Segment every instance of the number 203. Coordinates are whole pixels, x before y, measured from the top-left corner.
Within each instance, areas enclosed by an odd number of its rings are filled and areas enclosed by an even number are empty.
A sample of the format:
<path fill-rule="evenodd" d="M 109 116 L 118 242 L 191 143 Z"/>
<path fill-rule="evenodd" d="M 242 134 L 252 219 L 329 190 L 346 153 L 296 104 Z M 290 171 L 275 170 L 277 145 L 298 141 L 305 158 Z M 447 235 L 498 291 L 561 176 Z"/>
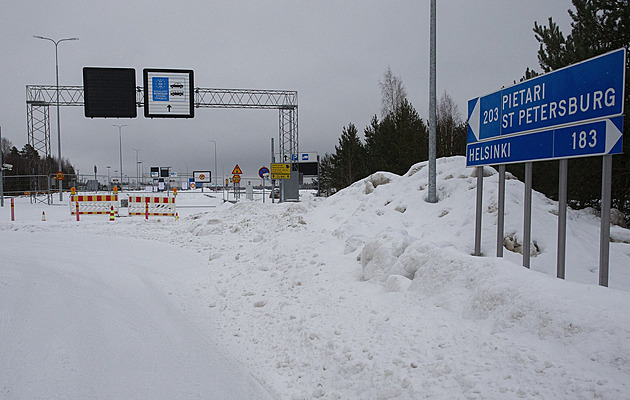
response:
<path fill-rule="evenodd" d="M 499 111 L 498 106 L 494 108 L 489 110 L 485 110 L 483 113 L 483 123 L 484 125 L 490 123 L 495 122 L 499 120 Z"/>

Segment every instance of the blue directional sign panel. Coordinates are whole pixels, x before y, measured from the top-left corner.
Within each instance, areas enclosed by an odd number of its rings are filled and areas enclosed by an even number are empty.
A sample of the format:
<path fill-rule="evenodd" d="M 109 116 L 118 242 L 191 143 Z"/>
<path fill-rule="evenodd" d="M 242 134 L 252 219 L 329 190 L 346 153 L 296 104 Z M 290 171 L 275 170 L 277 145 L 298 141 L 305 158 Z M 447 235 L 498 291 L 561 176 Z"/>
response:
<path fill-rule="evenodd" d="M 598 124 L 598 132 L 597 145 L 580 147 L 585 142 L 578 137 L 576 146 L 563 147 L 564 151 L 554 151 L 555 141 L 554 136 L 565 137 L 560 128 L 592 121 L 609 121 L 609 125 L 616 126 L 614 117 L 624 115 L 624 101 L 626 50 L 623 48 L 582 62 L 469 101 L 468 110 L 467 166 L 541 160 L 552 158 L 563 158 L 610 153 L 621 146 L 622 134 L 620 125 L 618 141 L 609 146 L 604 146 L 616 137 L 617 132 L 609 133 L 614 128 L 605 129 L 606 123 Z M 509 145 L 511 156 L 488 157 L 483 163 L 484 155 L 494 149 L 487 141 Z M 547 142 L 553 149 L 539 150 Z M 599 146 L 603 146 L 609 152 L 601 152 Z M 471 155 L 471 151 L 480 153 L 479 157 Z M 516 139 L 522 134 L 527 137 Z"/>
<path fill-rule="evenodd" d="M 144 111 L 145 117 L 176 118 L 190 118 L 194 117 L 194 103 L 193 74 L 193 70 L 150 69 L 143 69 L 144 81 Z"/>
<path fill-rule="evenodd" d="M 151 78 L 152 92 L 152 97 L 153 101 L 169 101 L 169 77 L 159 77 L 155 76 Z"/>
<path fill-rule="evenodd" d="M 618 154 L 622 152 L 622 135 L 623 117 L 619 116 L 607 119 L 598 120 L 580 124 L 550 129 L 523 134 L 497 138 L 468 144 L 467 149 L 467 167 L 477 166 L 503 164 L 532 161 L 612 154 Z"/>

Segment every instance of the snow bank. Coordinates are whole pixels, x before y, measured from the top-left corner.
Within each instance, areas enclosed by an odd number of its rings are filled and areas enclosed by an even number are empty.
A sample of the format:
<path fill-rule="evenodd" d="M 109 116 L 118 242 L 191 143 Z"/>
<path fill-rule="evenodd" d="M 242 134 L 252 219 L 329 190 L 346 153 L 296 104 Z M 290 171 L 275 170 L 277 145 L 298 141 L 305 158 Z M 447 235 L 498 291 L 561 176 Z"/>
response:
<path fill-rule="evenodd" d="M 192 346 L 205 350 L 205 343 L 215 343 L 222 352 L 234 358 L 279 399 L 458 399 L 526 398 L 617 399 L 627 397 L 630 368 L 630 305 L 630 231 L 617 227 L 612 228 L 610 288 L 597 287 L 599 219 L 587 211 L 568 211 L 567 280 L 555 279 L 556 203 L 534 192 L 532 242 L 538 249 L 530 270 L 521 267 L 521 255 L 507 250 L 503 259 L 495 258 L 497 173 L 491 168 L 485 168 L 482 239 L 483 257 L 473 257 L 476 180 L 461 157 L 438 160 L 437 203 L 426 203 L 428 165 L 419 162 L 404 176 L 376 173 L 326 199 L 305 197 L 301 203 L 265 204 L 246 201 L 203 209 L 181 208 L 179 223 L 169 219 L 119 219 L 115 223 L 97 222 L 87 217 L 77 224 L 69 215 L 49 215 L 49 222 L 40 222 L 41 209 L 35 207 L 27 223 L 0 222 L 0 240 L 9 246 L 36 236 L 63 234 L 67 241 L 79 243 L 86 234 L 118 242 L 135 238 L 118 250 L 123 260 L 138 260 L 137 254 L 160 251 L 176 254 L 178 258 L 151 256 L 151 265 L 136 265 L 132 282 L 117 285 L 122 300 L 128 291 L 140 289 L 134 308 L 149 308 L 149 320 L 159 326 L 157 315 L 166 315 L 169 321 L 183 322 L 182 329 L 166 329 L 175 337 L 193 337 Z M 506 234 L 514 244 L 521 242 L 523 183 L 511 178 L 506 183 Z M 35 358 L 30 349 L 47 349 L 53 356 L 59 352 L 43 335 L 26 340 L 18 352 L 8 345 L 18 340 L 12 333 L 0 343 L 3 359 Z M 103 265 L 93 277 L 90 268 L 79 269 L 89 282 L 117 282 L 129 272 L 122 266 L 109 270 Z M 0 388 L 25 385 L 30 371 L 26 367 L 11 376 Z M 16 322 L 43 318 L 33 307 L 21 314 L 11 314 Z M 14 283 L 15 269 L 3 263 L 0 283 Z M 85 259 L 102 260 L 104 254 L 85 245 L 83 252 Z M 98 318 L 86 319 L 90 332 L 99 332 Z M 63 370 L 48 370 L 51 381 L 65 377 Z M 145 336 L 147 348 L 162 343 L 156 336 Z M 59 254 L 42 244 L 38 247 L 54 260 Z M 100 374 L 93 369 L 79 380 L 82 384 Z M 163 356 L 179 362 L 178 353 L 165 352 Z M 10 318 L 4 318 L 1 332 L 7 334 Z M 8 297 L 22 293 L 16 285 Z M 103 308 L 112 300 L 102 295 Z M 51 312 L 63 312 L 53 304 Z M 138 325 L 121 323 L 121 328 Z"/>

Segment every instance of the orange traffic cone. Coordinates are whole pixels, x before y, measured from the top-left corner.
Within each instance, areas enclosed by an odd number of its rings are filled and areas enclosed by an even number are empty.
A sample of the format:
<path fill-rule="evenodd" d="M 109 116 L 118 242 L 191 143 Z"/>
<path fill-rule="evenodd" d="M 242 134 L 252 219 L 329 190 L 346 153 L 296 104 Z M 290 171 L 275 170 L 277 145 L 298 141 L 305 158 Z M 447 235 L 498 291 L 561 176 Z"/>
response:
<path fill-rule="evenodd" d="M 42 211 L 42 217 L 41 219 L 42 221 L 46 221 L 45 211 Z"/>

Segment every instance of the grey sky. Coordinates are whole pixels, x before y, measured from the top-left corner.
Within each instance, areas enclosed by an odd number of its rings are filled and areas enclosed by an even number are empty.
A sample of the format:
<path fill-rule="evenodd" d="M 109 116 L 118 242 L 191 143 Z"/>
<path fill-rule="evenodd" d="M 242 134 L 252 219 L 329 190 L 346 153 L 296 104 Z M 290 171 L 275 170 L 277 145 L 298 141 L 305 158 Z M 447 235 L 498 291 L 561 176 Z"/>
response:
<path fill-rule="evenodd" d="M 428 117 L 429 0 L 411 1 L 118 1 L 6 1 L 0 15 L 0 123 L 2 134 L 20 148 L 27 142 L 25 85 L 55 84 L 54 44 L 32 37 L 36 34 L 57 39 L 78 36 L 81 40 L 59 44 L 60 85 L 82 85 L 82 67 L 135 67 L 138 86 L 142 83 L 142 68 L 178 68 L 194 70 L 196 87 L 298 90 L 299 109 L 299 146 L 301 152 L 332 152 L 344 126 L 352 121 L 361 132 L 374 114 L 380 114 L 380 91 L 378 83 L 388 66 L 403 80 L 409 99 L 425 121 Z M 270 137 L 278 138 L 278 111 L 272 110 L 197 109 L 194 120 L 145 119 L 140 109 L 136 119 L 86 119 L 82 107 L 61 107 L 62 156 L 69 159 L 81 173 L 92 173 L 95 163 L 102 174 L 119 169 L 118 129 L 111 124 L 128 124 L 123 129 L 123 168 L 126 175 L 135 176 L 136 147 L 146 172 L 150 166 L 172 166 L 179 172 L 214 169 L 214 146 L 209 139 L 217 141 L 219 175 L 229 174 L 237 162 L 246 176 L 256 176 L 259 167 L 270 163 Z M 532 31 L 534 20 L 544 24 L 551 15 L 565 33 L 569 31 L 571 0 L 500 0 L 454 1 L 437 0 L 438 26 L 437 89 L 440 96 L 445 90 L 455 101 L 465 119 L 467 100 L 513 83 L 528 66 L 539 70 L 536 57 L 538 46 Z M 53 155 L 57 155 L 56 115 L 51 107 L 51 138 Z"/>

